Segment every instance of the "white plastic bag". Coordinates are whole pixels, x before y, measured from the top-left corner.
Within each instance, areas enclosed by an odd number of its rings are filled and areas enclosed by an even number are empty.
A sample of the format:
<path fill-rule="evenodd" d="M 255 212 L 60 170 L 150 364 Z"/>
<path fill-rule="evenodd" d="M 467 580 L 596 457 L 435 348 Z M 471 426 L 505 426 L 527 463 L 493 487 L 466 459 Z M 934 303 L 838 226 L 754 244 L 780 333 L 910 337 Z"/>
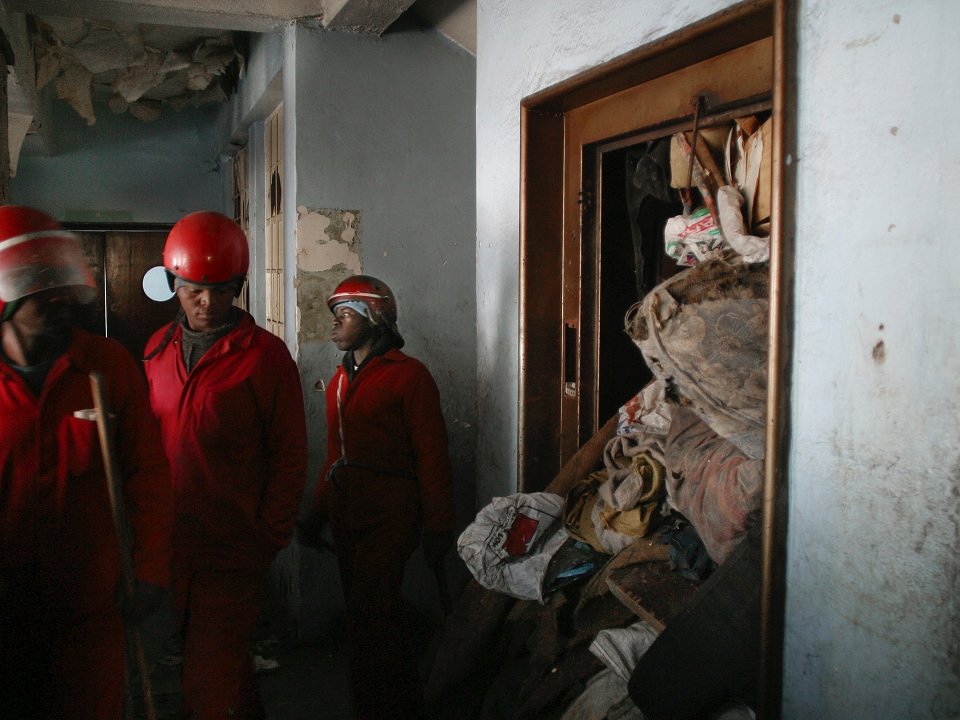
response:
<path fill-rule="evenodd" d="M 770 244 L 770 237 L 760 237 L 748 235 L 741 210 L 744 200 L 740 192 L 734 187 L 730 185 L 720 187 L 717 193 L 717 203 L 721 226 L 725 240 L 731 248 L 743 257 L 744 262 L 765 262 L 769 260 Z"/>
<path fill-rule="evenodd" d="M 553 493 L 519 493 L 504 497 L 496 497 L 478 513 L 474 521 L 463 531 L 458 540 L 457 550 L 475 579 L 484 587 L 521 599 L 543 601 L 544 580 L 550 560 L 568 538 L 562 522 L 564 497 Z"/>

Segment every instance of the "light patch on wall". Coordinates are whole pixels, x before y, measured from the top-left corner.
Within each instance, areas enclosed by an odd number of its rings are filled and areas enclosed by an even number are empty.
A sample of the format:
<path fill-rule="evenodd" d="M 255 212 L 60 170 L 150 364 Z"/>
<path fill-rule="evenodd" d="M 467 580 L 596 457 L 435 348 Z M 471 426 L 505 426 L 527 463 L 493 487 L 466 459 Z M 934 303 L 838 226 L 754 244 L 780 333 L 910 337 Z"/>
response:
<path fill-rule="evenodd" d="M 297 252 L 298 270 L 304 272 L 319 272 L 343 265 L 354 273 L 360 273 L 361 213 L 357 210 L 311 209 L 299 206 L 297 217 Z"/>
<path fill-rule="evenodd" d="M 295 285 L 297 289 L 299 310 L 298 339 L 300 344 L 328 341 L 332 327 L 332 316 L 325 301 L 340 282 L 350 275 L 362 273 L 362 215 L 358 210 L 310 209 L 299 205 L 297 216 L 297 274 Z"/>

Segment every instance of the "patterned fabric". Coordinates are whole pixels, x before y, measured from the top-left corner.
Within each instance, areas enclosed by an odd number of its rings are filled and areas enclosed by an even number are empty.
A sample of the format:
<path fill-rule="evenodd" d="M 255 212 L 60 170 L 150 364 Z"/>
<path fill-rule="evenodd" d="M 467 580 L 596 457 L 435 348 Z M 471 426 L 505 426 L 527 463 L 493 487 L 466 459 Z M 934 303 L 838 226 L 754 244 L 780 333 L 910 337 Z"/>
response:
<path fill-rule="evenodd" d="M 769 285 L 766 268 L 744 265 L 733 266 L 721 261 L 709 261 L 668 279 L 627 312 L 626 330 L 640 349 L 654 376 L 673 384 L 680 395 L 689 400 L 696 413 L 718 434 L 734 443 L 751 458 L 763 458 L 766 393 L 766 361 Z"/>
<path fill-rule="evenodd" d="M 759 512 L 762 496 L 763 460 L 749 458 L 734 445 L 718 435 L 687 407 L 677 407 L 666 446 L 667 491 L 670 504 L 688 519 L 698 532 L 711 558 L 721 565 L 746 534 L 747 529 Z"/>

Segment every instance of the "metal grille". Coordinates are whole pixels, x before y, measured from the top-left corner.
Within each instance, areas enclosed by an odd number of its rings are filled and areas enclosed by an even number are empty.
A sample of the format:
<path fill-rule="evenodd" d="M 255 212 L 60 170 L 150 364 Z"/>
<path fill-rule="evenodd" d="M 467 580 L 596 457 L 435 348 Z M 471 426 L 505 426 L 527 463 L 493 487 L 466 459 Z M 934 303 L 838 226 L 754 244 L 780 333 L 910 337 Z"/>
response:
<path fill-rule="evenodd" d="M 241 228 L 247 237 L 248 245 L 250 244 L 249 219 L 248 166 L 248 157 L 247 148 L 243 147 L 235 156 L 233 166 L 233 194 L 234 206 L 233 219 Z M 242 309 L 250 311 L 249 299 L 249 280 L 246 280 L 240 294 L 234 304 Z"/>
<path fill-rule="evenodd" d="M 265 134 L 265 194 L 265 228 L 266 250 L 265 264 L 266 328 L 278 336 L 284 338 L 284 231 L 282 185 L 283 163 L 283 109 L 281 105 L 266 121 Z"/>

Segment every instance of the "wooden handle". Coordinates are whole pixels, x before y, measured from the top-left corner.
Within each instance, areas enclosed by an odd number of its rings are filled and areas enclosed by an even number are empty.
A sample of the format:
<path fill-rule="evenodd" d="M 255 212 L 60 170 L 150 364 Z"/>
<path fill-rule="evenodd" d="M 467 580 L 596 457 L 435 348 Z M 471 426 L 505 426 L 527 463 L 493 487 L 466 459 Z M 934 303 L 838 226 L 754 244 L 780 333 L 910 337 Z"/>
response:
<path fill-rule="evenodd" d="M 105 398 L 101 373 L 90 373 L 90 379 L 97 425 L 107 484 L 112 516 L 118 542 L 123 589 L 126 602 L 132 602 L 135 590 L 135 579 L 132 562 L 131 536 L 121 482 L 121 476 L 112 438 L 112 418 Z M 132 641 L 143 693 L 144 707 L 147 720 L 156 720 L 151 681 L 141 636 L 138 628 L 128 623 L 127 629 Z"/>

